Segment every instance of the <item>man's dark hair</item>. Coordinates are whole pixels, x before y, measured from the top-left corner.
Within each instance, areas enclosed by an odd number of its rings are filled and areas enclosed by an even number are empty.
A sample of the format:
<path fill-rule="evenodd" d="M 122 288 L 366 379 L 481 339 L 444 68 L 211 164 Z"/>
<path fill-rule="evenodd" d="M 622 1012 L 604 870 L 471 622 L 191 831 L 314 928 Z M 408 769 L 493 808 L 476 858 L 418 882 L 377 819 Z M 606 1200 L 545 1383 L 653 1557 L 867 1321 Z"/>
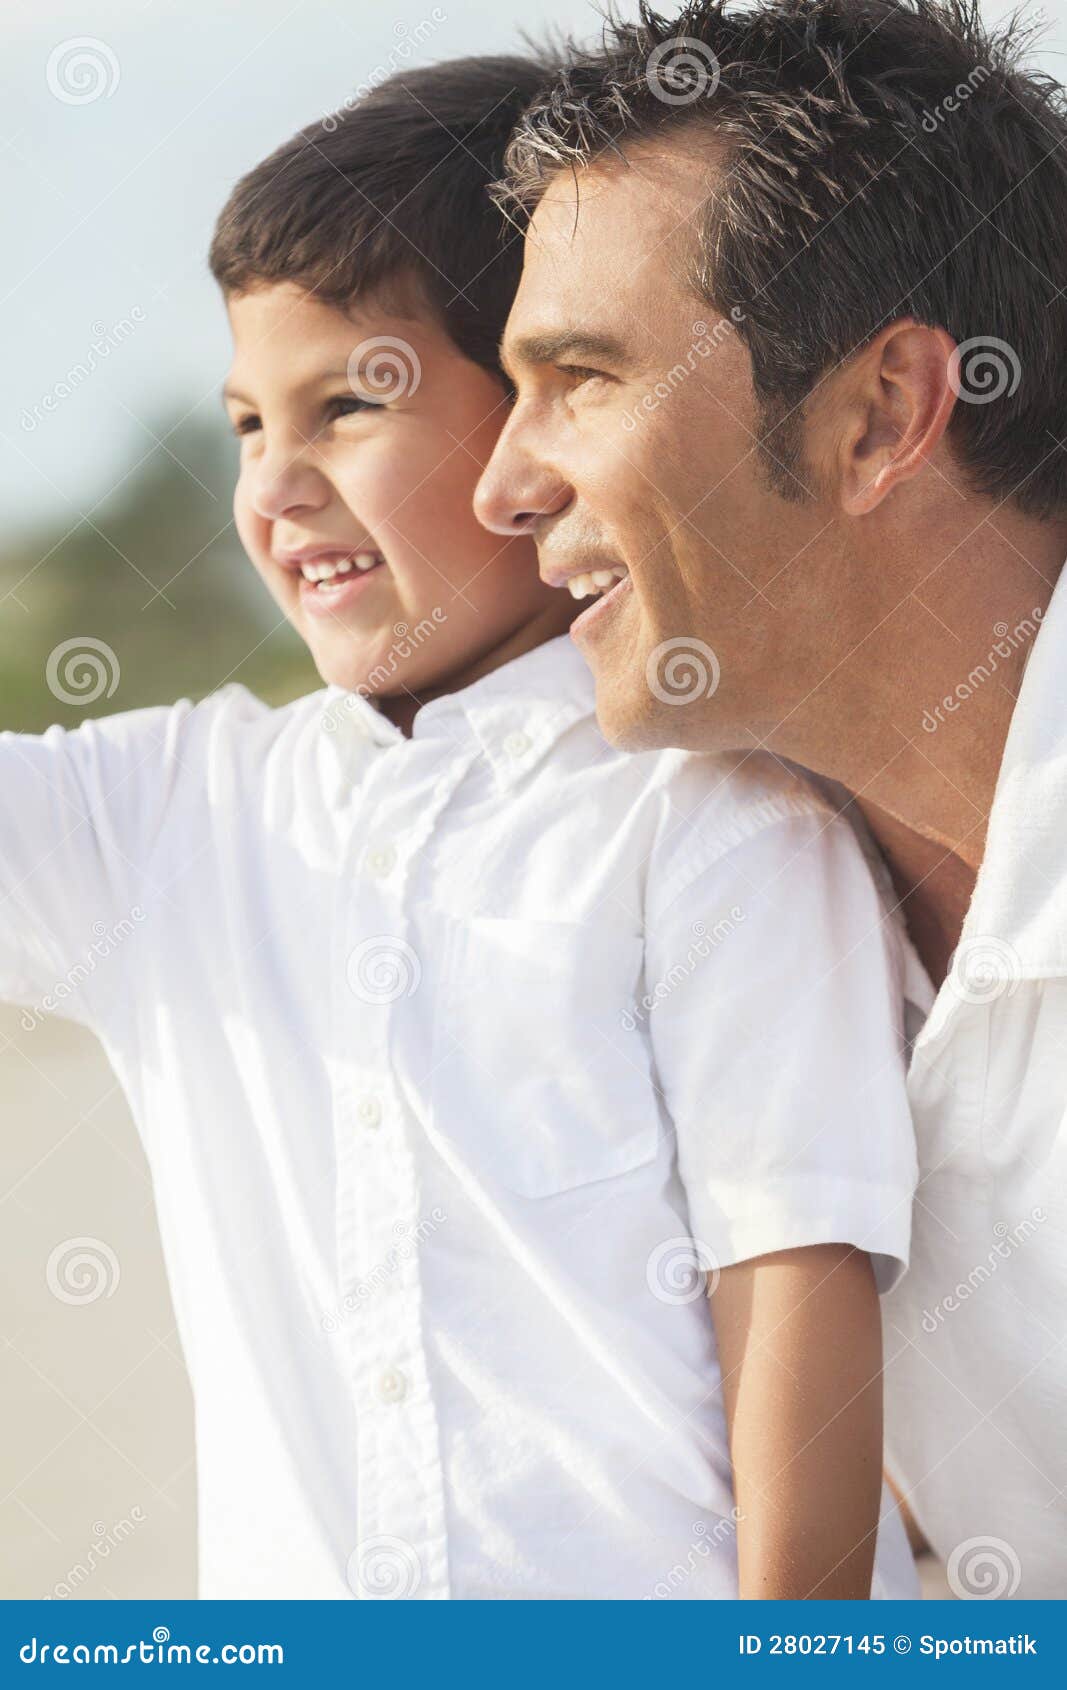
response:
<path fill-rule="evenodd" d="M 715 140 L 725 167 L 710 191 L 692 281 L 695 292 L 735 322 L 747 346 L 773 468 L 797 460 L 803 402 L 818 382 L 892 320 L 906 316 L 948 330 L 959 346 L 949 438 L 970 487 L 1045 519 L 1067 503 L 1067 245 L 1067 110 L 1061 85 L 1024 64 L 1035 30 L 1014 16 L 996 31 L 982 25 L 977 0 L 756 0 L 743 8 L 725 0 L 696 0 L 669 20 L 642 3 L 636 23 L 609 18 L 598 50 L 571 49 L 570 62 L 534 101 L 517 128 L 495 196 L 503 206 L 530 213 L 551 178 L 627 152 L 644 142 Z M 774 482 L 787 497 L 798 497 L 798 484 L 780 468 Z"/>
<path fill-rule="evenodd" d="M 499 376 L 498 345 L 522 267 L 522 239 L 489 199 L 487 188 L 502 169 L 505 145 L 520 113 L 555 67 L 549 61 L 513 56 L 485 56 L 404 71 L 387 78 L 352 104 L 306 127 L 239 180 L 218 219 L 209 255 L 212 274 L 227 294 L 239 294 L 266 284 L 291 281 L 327 304 L 346 309 L 368 298 L 399 309 L 427 306 L 463 355 Z"/>

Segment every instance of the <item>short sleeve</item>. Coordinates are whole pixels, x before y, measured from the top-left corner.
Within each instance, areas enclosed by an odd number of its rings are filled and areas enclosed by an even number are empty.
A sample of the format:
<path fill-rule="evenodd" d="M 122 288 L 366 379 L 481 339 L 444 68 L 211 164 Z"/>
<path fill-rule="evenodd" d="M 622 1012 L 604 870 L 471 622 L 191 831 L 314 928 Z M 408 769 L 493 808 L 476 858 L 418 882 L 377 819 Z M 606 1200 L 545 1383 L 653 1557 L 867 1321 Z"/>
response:
<path fill-rule="evenodd" d="M 722 1267 L 769 1252 L 831 1242 L 851 1244 L 871 1255 L 880 1292 L 890 1289 L 907 1265 L 917 1165 L 906 1092 L 903 1029 L 903 966 L 899 938 L 848 822 L 821 808 L 771 821 L 702 868 L 658 906 L 650 898 L 647 919 L 645 1009 L 661 1088 L 676 1131 L 679 1172 L 687 1194 L 692 1234 Z"/>
<path fill-rule="evenodd" d="M 175 705 L 136 710 L 86 722 L 71 730 L 57 725 L 36 736 L 6 731 L 0 734 L 0 997 L 48 1014 L 91 1024 L 103 979 L 118 980 L 122 971 L 102 968 L 101 963 L 143 919 L 143 867 L 179 765 L 182 724 L 195 707 L 183 699 Z"/>

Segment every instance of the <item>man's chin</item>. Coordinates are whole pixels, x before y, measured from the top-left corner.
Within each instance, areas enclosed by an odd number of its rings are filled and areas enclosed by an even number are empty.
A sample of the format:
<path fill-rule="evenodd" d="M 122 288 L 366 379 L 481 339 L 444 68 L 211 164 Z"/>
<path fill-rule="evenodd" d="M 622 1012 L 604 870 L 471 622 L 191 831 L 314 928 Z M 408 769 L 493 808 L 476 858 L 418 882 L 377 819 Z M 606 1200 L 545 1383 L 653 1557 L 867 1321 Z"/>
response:
<path fill-rule="evenodd" d="M 650 708 L 647 694 L 634 696 L 615 684 L 602 685 L 598 682 L 596 693 L 597 718 L 601 733 L 612 746 L 627 753 L 633 753 L 664 748 L 675 743 L 670 736 L 670 722 L 663 723 Z"/>
<path fill-rule="evenodd" d="M 596 700 L 598 725 L 606 740 L 615 748 L 626 753 L 637 753 L 670 748 L 705 753 L 737 748 L 736 741 L 728 743 L 720 738 L 719 724 L 707 707 L 663 705 L 651 698 L 645 689 L 636 698 L 615 687 L 598 687 Z M 746 734 L 738 737 L 747 747 L 752 737 Z"/>

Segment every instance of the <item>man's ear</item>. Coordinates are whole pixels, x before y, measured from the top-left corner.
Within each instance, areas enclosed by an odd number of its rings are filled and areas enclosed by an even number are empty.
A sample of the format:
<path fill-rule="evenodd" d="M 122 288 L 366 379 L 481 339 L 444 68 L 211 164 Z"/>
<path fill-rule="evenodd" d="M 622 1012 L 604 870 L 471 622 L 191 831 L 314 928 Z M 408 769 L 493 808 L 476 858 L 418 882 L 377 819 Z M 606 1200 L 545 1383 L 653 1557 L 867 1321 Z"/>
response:
<path fill-rule="evenodd" d="M 944 329 L 922 325 L 909 318 L 895 321 L 870 341 L 841 372 L 841 384 L 833 399 L 824 394 L 824 418 L 833 413 L 836 438 L 833 449 L 839 503 L 846 515 L 862 515 L 874 510 L 894 487 L 918 474 L 934 453 L 947 427 L 957 396 L 950 379 L 950 362 L 956 343 Z"/>

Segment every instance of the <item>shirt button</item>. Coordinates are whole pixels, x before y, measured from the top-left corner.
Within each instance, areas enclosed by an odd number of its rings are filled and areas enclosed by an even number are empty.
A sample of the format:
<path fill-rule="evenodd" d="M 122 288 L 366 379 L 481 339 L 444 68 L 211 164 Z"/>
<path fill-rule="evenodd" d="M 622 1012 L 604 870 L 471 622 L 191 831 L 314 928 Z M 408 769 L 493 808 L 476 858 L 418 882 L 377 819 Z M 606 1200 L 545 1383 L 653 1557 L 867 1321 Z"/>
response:
<path fill-rule="evenodd" d="M 361 1122 L 368 1127 L 376 1127 L 381 1123 L 382 1115 L 382 1108 L 379 1100 L 376 1096 L 368 1094 L 361 1098 L 357 1106 L 357 1113 Z"/>
<path fill-rule="evenodd" d="M 387 876 L 393 869 L 396 863 L 396 851 L 391 845 L 383 845 L 370 850 L 367 854 L 365 861 L 369 872 L 378 877 Z"/>
<path fill-rule="evenodd" d="M 503 742 L 503 747 L 508 756 L 516 759 L 521 757 L 530 749 L 531 741 L 528 735 L 520 730 L 507 734 Z"/>
<path fill-rule="evenodd" d="M 383 1402 L 394 1403 L 401 1401 L 407 1392 L 407 1381 L 405 1375 L 397 1368 L 386 1368 L 379 1377 L 377 1387 L 379 1396 Z"/>

